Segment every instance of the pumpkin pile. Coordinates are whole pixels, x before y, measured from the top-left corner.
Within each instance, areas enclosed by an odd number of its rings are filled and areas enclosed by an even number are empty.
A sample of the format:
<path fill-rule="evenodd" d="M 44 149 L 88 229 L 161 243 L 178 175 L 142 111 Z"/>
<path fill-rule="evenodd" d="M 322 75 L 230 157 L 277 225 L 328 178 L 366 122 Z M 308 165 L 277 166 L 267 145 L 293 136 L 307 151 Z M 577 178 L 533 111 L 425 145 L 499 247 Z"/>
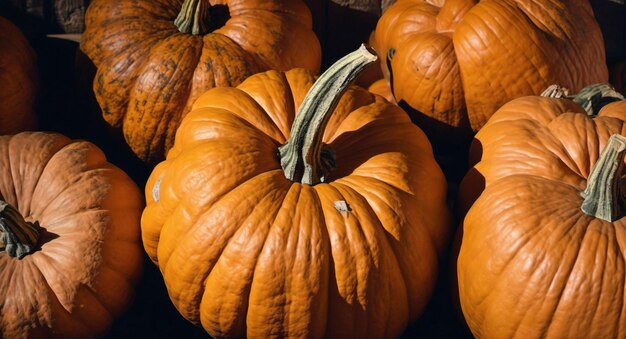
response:
<path fill-rule="evenodd" d="M 419 336 L 497 338 L 572 337 L 605 338 L 626 336 L 625 284 L 626 170 L 626 105 L 622 67 L 626 63 L 604 49 L 610 25 L 598 25 L 591 1 L 565 0 L 93 0 L 70 21 L 85 29 L 70 51 L 78 65 L 73 80 L 90 73 L 88 84 L 67 84 L 78 96 L 53 103 L 48 58 L 55 57 L 48 38 L 33 38 L 26 24 L 0 18 L 0 338 L 178 337 L 221 337 L 399 338 Z M 61 135 L 46 123 L 65 124 L 50 106 L 81 116 L 86 129 Z M 73 0 L 55 0 L 54 8 L 73 9 Z"/>

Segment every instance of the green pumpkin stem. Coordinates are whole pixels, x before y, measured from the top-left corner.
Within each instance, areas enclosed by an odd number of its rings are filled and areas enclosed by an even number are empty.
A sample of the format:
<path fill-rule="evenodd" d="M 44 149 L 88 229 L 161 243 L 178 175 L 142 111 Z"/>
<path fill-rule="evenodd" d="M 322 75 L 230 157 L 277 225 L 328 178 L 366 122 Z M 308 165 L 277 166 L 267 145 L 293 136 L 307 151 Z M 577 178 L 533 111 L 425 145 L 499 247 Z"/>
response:
<path fill-rule="evenodd" d="M 581 194 L 584 199 L 581 208 L 585 214 L 596 217 L 603 220 L 612 222 L 622 217 L 624 212 L 624 200 L 621 189 L 622 168 L 624 163 L 624 156 L 626 153 L 626 137 L 616 134 L 610 137 L 606 145 L 599 158 L 593 167 L 587 181 L 587 187 Z"/>
<path fill-rule="evenodd" d="M 209 9 L 211 6 L 208 0 L 185 0 L 179 13 L 174 23 L 181 33 L 200 35 L 207 33 L 209 29 L 209 22 L 210 18 Z"/>
<path fill-rule="evenodd" d="M 541 95 L 541 96 L 553 98 L 566 98 L 572 100 L 579 105 L 586 111 L 588 115 L 597 115 L 604 106 L 612 102 L 624 100 L 624 96 L 615 90 L 613 86 L 607 83 L 597 83 L 583 88 L 580 92 L 575 95 L 569 95 L 568 89 L 555 85 L 549 86 Z"/>
<path fill-rule="evenodd" d="M 39 238 L 40 228 L 37 222 L 32 223 L 25 221 L 21 214 L 15 208 L 4 201 L 0 199 L 0 252 L 5 252 L 11 257 L 21 259 L 28 254 L 32 253 L 35 249 Z"/>
<path fill-rule="evenodd" d="M 325 177 L 334 165 L 331 151 L 323 148 L 322 137 L 330 117 L 343 93 L 365 67 L 377 59 L 376 55 L 362 44 L 359 49 L 347 55 L 328 68 L 312 86 L 302 103 L 292 126 L 289 138 L 285 144 L 279 147 L 280 160 L 285 176 L 292 181 L 312 185 L 323 182 Z"/>

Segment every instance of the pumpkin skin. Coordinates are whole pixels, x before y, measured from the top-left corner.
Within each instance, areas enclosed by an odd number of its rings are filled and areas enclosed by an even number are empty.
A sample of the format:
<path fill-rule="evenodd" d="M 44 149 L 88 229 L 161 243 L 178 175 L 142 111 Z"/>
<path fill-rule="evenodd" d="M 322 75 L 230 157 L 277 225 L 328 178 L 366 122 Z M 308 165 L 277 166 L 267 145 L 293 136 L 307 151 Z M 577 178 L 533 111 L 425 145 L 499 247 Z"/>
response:
<path fill-rule="evenodd" d="M 497 111 L 476 136 L 470 157 L 479 161 L 464 179 L 459 193 L 462 205 L 471 206 L 463 222 L 463 237 L 458 262 L 459 295 L 465 319 L 476 337 L 503 338 L 553 337 L 558 338 L 571 337 L 606 338 L 623 336 L 626 325 L 624 318 L 624 285 L 626 281 L 623 246 L 626 236 L 623 231 L 626 221 L 622 216 L 612 222 L 588 215 L 580 209 L 583 202 L 582 193 L 591 182 L 587 179 L 612 134 L 626 135 L 626 100 L 608 104 L 594 117 L 589 116 L 571 100 L 536 97 L 524 97 L 510 102 Z M 624 171 L 616 173 L 617 182 L 623 177 Z"/>
<path fill-rule="evenodd" d="M 21 31 L 7 19 L 0 17 L 0 134 L 11 134 L 36 128 L 36 117 L 34 108 L 37 91 L 37 74 L 36 55 Z"/>
<path fill-rule="evenodd" d="M 140 158 L 151 165 L 162 160 L 173 143 L 176 130 L 183 116 L 189 112 L 191 105 L 200 94 L 215 86 L 235 86 L 252 74 L 269 69 L 285 70 L 300 66 L 318 72 L 321 61 L 320 45 L 311 28 L 311 15 L 303 1 L 270 0 L 250 0 L 208 1 L 211 7 L 227 6 L 230 17 L 225 24 L 209 33 L 196 35 L 181 33 L 173 23 L 181 10 L 182 1 L 123 0 L 119 1 L 95 0 L 88 8 L 85 20 L 86 28 L 81 43 L 81 50 L 91 59 L 98 70 L 94 80 L 94 91 L 105 120 L 112 126 L 122 128 L 127 143 Z"/>
<path fill-rule="evenodd" d="M 23 132 L 14 136 L 0 136 L 0 198 L 16 208 L 29 221 L 38 221 L 43 230 L 39 237 L 38 249 L 19 260 L 0 251 L 0 336 L 7 338 L 44 337 L 82 338 L 100 335 L 110 326 L 113 320 L 125 310 L 133 295 L 133 285 L 139 278 L 143 262 L 139 223 L 143 202 L 140 191 L 126 174 L 106 161 L 102 152 L 93 144 L 83 141 L 73 141 L 59 134 Z"/>
<path fill-rule="evenodd" d="M 444 0 L 440 1 L 400 0 L 390 7 L 377 23 L 376 32 L 379 56 L 383 61 L 390 49 L 395 50 L 391 63 L 391 78 L 395 97 L 402 108 L 404 101 L 426 133 L 436 141 L 451 142 L 471 129 L 477 132 L 499 107 L 517 97 L 540 94 L 547 86 L 556 83 L 575 92 L 588 84 L 606 82 L 608 78 L 602 35 L 588 2 L 563 0 L 484 0 Z"/>
<path fill-rule="evenodd" d="M 371 84 L 369 85 L 368 90 L 372 93 L 377 94 L 383 97 L 388 101 L 391 103 L 396 103 L 392 93 L 391 94 L 391 89 L 387 80 L 385 79 L 378 79 Z"/>
<path fill-rule="evenodd" d="M 449 214 L 445 205 L 446 185 L 443 174 L 434 160 L 428 140 L 398 107 L 358 87 L 350 87 L 341 98 L 323 133 L 323 141 L 335 154 L 336 168 L 327 175 L 326 182 L 310 185 L 288 180 L 276 155 L 280 146 L 290 138 L 290 127 L 305 95 L 316 79 L 309 70 L 295 69 L 287 72 L 270 71 L 252 76 L 236 88 L 214 88 L 200 97 L 179 128 L 174 146 L 165 161 L 156 166 L 146 185 L 147 205 L 142 217 L 142 232 L 145 249 L 162 273 L 173 303 L 185 318 L 202 326 L 211 336 L 290 337 L 396 337 L 421 313 L 433 289 L 437 270 L 437 255 L 443 249 L 449 229 Z M 334 207 L 343 200 L 348 206 Z"/>

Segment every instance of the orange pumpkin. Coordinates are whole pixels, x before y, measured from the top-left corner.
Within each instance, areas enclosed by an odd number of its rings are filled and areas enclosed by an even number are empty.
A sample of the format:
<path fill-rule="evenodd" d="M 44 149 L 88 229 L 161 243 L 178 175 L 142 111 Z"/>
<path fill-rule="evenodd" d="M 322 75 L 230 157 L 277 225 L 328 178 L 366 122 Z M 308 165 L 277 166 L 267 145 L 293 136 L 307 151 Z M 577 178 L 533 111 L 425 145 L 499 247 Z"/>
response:
<path fill-rule="evenodd" d="M 503 338 L 554 337 L 612 338 L 622 336 L 626 327 L 624 316 L 624 286 L 626 282 L 623 247 L 626 237 L 625 203 L 621 187 L 626 141 L 626 101 L 617 93 L 596 85 L 572 100 L 561 98 L 526 97 L 511 101 L 498 110 L 476 136 L 473 146 L 474 157 L 478 156 L 480 160 L 464 180 L 459 195 L 469 204 L 480 194 L 463 221 L 463 236 L 458 263 L 459 296 L 466 321 L 476 337 Z M 597 115 L 589 116 L 578 103 L 592 108 Z M 615 100 L 598 111 L 599 103 Z"/>
<path fill-rule="evenodd" d="M 5 18 L 0 17 L 0 134 L 11 134 L 35 128 L 36 122 L 36 117 L 34 108 L 37 91 L 37 74 L 36 55 L 27 40 L 18 28 Z"/>
<path fill-rule="evenodd" d="M 147 205 L 142 218 L 142 231 L 145 249 L 162 272 L 172 301 L 185 318 L 202 325 L 211 336 L 290 337 L 396 337 L 421 313 L 432 292 L 436 278 L 438 254 L 443 248 L 449 229 L 445 179 L 433 156 L 429 141 L 398 107 L 358 87 L 346 88 L 359 70 L 376 57 L 363 48 L 337 62 L 315 82 L 311 72 L 299 68 L 285 72 L 270 71 L 250 77 L 236 88 L 214 88 L 200 97 L 179 128 L 175 144 L 165 161 L 156 166 L 146 185 Z"/>
<path fill-rule="evenodd" d="M 98 68 L 94 81 L 95 96 L 102 109 L 104 119 L 113 126 L 122 128 L 126 141 L 140 159 L 152 164 L 162 160 L 174 141 L 175 132 L 182 118 L 189 112 L 191 105 L 201 93 L 213 87 L 222 86 L 235 86 L 252 74 L 269 69 L 285 70 L 301 66 L 317 72 L 322 61 L 319 43 L 311 28 L 311 15 L 305 4 L 299 0 L 188 0 L 182 1 L 122 0 L 118 1 L 96 0 L 91 3 L 86 14 L 86 27 L 80 47 Z"/>
<path fill-rule="evenodd" d="M 0 242 L 0 337 L 7 338 L 46 337 L 83 338 L 101 335 L 127 307 L 133 295 L 133 285 L 141 274 L 142 254 L 140 241 L 139 222 L 143 201 L 139 190 L 126 174 L 107 162 L 102 152 L 93 144 L 83 141 L 73 141 L 58 134 L 25 132 L 12 136 L 0 136 Z"/>
<path fill-rule="evenodd" d="M 393 83 L 393 94 L 402 107 L 406 104 L 420 126 L 436 141 L 453 142 L 455 137 L 469 132 L 470 126 L 473 131 L 478 131 L 498 108 L 512 99 L 527 95 L 537 95 L 550 84 L 557 83 L 576 92 L 586 85 L 608 80 L 602 36 L 588 1 L 556 0 L 508 0 L 504 1 L 452 0 L 400 0 L 390 7 L 381 18 L 376 27 L 377 50 L 381 58 L 391 55 L 389 80 Z"/>

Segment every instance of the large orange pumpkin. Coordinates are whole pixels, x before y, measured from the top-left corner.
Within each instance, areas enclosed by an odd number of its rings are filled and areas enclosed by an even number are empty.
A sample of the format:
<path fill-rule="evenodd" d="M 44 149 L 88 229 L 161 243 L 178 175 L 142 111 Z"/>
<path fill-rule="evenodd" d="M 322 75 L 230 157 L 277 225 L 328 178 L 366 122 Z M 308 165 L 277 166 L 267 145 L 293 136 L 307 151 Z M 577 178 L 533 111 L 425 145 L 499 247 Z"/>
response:
<path fill-rule="evenodd" d="M 376 43 L 381 59 L 389 54 L 391 70 L 389 78 L 397 101 L 410 107 L 413 118 L 434 140 L 449 142 L 472 129 L 478 131 L 499 107 L 518 96 L 537 95 L 550 84 L 557 83 L 576 92 L 586 85 L 608 80 L 602 36 L 588 1 L 563 0 L 400 0 L 390 7 L 380 19 L 376 28 Z"/>
<path fill-rule="evenodd" d="M 102 152 L 91 143 L 71 140 L 58 134 L 25 132 L 14 136 L 0 136 L 0 337 L 7 338 L 45 337 L 82 338 L 100 336 L 127 307 L 133 295 L 133 285 L 141 274 L 142 256 L 139 223 L 143 201 L 139 190 L 126 174 L 107 162 Z"/>
<path fill-rule="evenodd" d="M 613 102 L 605 106 L 594 116 L 590 116 L 572 100 L 540 97 L 524 97 L 504 105 L 476 135 L 473 152 L 480 160 L 464 180 L 460 194 L 467 203 L 478 197 L 463 221 L 463 236 L 458 263 L 459 296 L 465 318 L 475 337 L 502 338 L 532 338 L 541 337 L 564 338 L 621 338 L 626 328 L 625 290 L 626 274 L 624 245 L 626 241 L 626 207 L 621 187 L 626 141 L 626 101 Z M 603 96 L 596 86 L 591 96 L 573 98 L 580 103 L 591 103 L 587 107 L 597 105 Z M 607 101 L 624 98 L 613 91 Z"/>
<path fill-rule="evenodd" d="M 220 86 L 235 86 L 252 74 L 269 69 L 286 70 L 300 66 L 318 72 L 321 61 L 321 53 L 319 43 L 311 28 L 311 15 L 305 4 L 299 0 L 186 0 L 182 1 L 164 0 L 115 1 L 97 0 L 91 3 L 86 14 L 86 27 L 80 47 L 98 68 L 94 81 L 94 91 L 105 120 L 114 127 L 122 127 L 126 141 L 139 157 L 150 164 L 162 160 L 174 141 L 175 132 L 181 120 L 189 111 L 196 98 L 210 88 Z"/>
<path fill-rule="evenodd" d="M 443 248 L 449 229 L 449 215 L 445 203 L 446 183 L 425 136 L 398 107 L 360 88 L 352 87 L 343 92 L 358 71 L 376 57 L 363 48 L 341 60 L 322 75 L 316 83 L 311 72 L 299 68 L 286 72 L 271 71 L 252 76 L 236 88 L 215 88 L 202 95 L 179 127 L 175 144 L 165 161 L 156 166 L 146 185 L 147 205 L 142 218 L 142 231 L 145 249 L 162 272 L 172 301 L 185 318 L 202 325 L 211 336 L 290 337 L 395 337 L 421 313 L 433 290 L 437 272 L 438 254 Z"/>
<path fill-rule="evenodd" d="M 10 134 L 32 129 L 36 126 L 35 101 L 37 90 L 37 74 L 36 55 L 27 40 L 18 28 L 5 18 L 0 17 L 0 134 Z"/>

